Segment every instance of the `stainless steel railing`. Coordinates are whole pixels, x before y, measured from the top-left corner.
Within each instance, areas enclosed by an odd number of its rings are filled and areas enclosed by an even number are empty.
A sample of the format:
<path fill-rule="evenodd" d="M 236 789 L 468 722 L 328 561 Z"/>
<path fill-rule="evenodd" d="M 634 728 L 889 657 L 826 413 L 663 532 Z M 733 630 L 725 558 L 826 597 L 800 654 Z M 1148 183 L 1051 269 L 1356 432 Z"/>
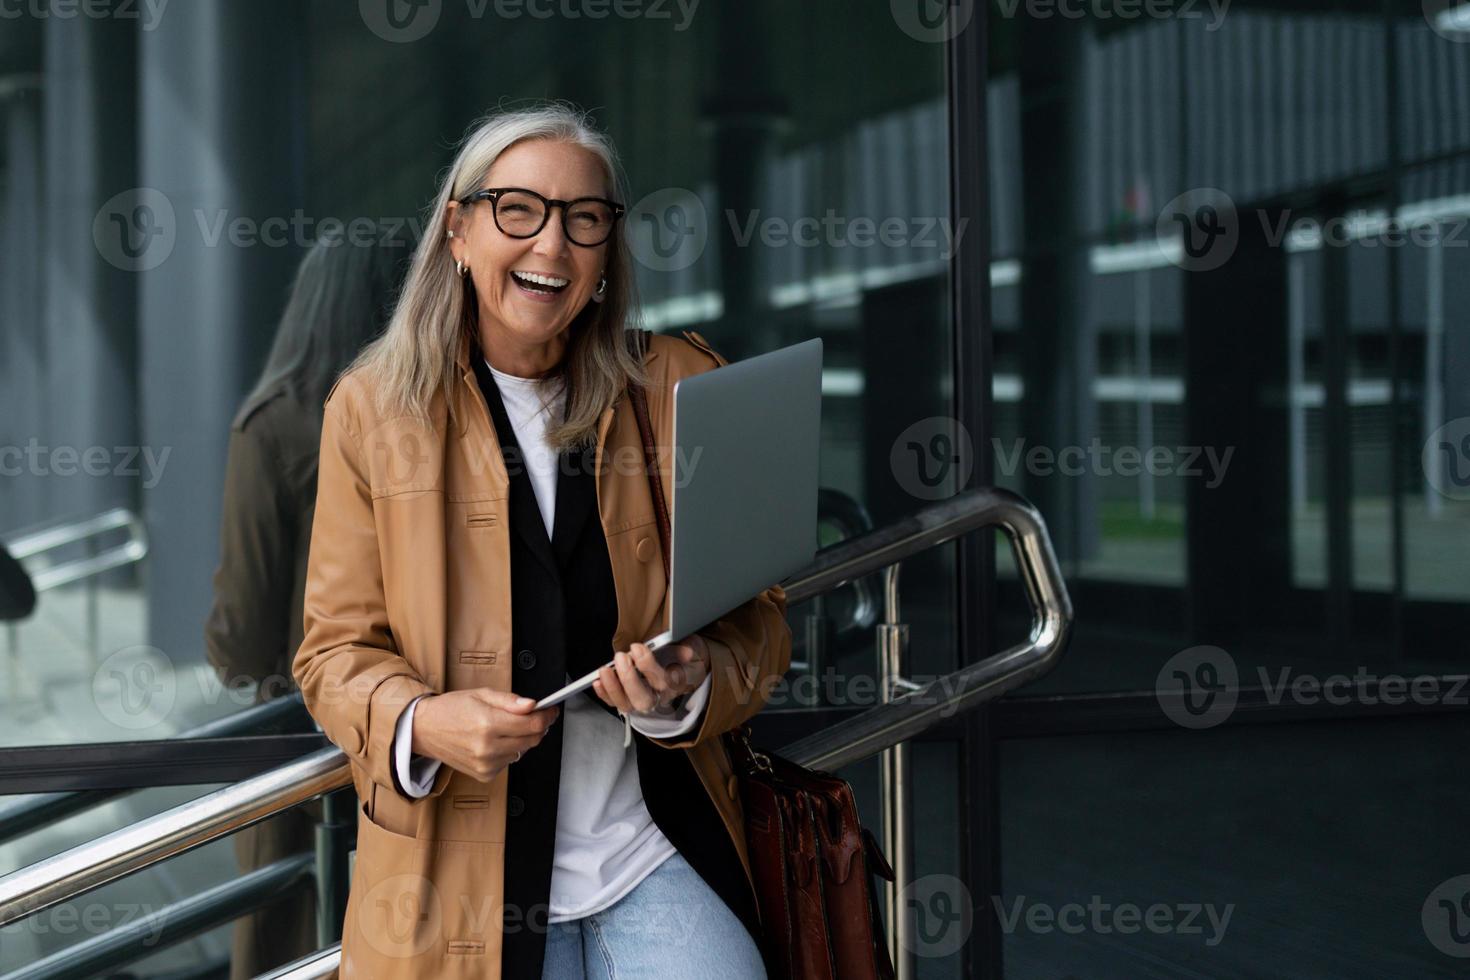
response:
<path fill-rule="evenodd" d="M 916 736 L 939 721 L 975 707 L 1047 671 L 1060 656 L 1069 632 L 1073 612 L 1042 518 L 1028 502 L 1008 491 L 993 488 L 967 491 L 883 529 L 823 550 L 810 568 L 783 583 L 790 603 L 801 602 L 982 527 L 1000 527 L 1012 544 L 1034 614 L 1028 640 L 913 690 L 895 682 L 894 695 L 882 704 L 783 749 L 781 754 L 803 765 L 831 769 L 854 763 Z M 225 788 L 0 878 L 0 927 L 350 783 L 350 769 L 341 751 L 332 747 Z M 329 948 L 289 975 L 324 976 L 335 966 L 335 953 Z M 888 578 L 889 620 L 897 619 L 895 572 Z M 906 782 L 896 790 L 907 797 Z"/>
<path fill-rule="evenodd" d="M 32 588 L 38 593 L 81 581 L 88 582 L 85 619 L 87 652 L 96 667 L 100 631 L 99 598 L 94 579 L 104 572 L 141 561 L 149 553 L 146 529 L 140 517 L 128 509 L 119 506 L 89 517 L 18 532 L 5 538 L 6 547 L 13 558 L 20 562 L 72 544 L 85 543 L 89 553 L 85 556 L 59 563 L 31 573 Z M 18 626 L 12 623 L 7 626 L 12 698 L 19 689 L 22 676 L 18 661 Z M 116 530 L 127 530 L 127 537 L 122 543 L 99 551 L 95 539 Z"/>

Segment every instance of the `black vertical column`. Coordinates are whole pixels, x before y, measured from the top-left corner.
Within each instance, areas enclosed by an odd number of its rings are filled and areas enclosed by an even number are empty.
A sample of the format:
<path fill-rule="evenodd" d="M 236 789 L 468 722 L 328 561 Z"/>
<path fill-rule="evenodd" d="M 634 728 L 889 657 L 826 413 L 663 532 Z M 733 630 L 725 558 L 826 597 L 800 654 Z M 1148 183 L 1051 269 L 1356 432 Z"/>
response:
<path fill-rule="evenodd" d="M 1348 393 L 1351 346 L 1349 306 L 1351 292 L 1348 248 L 1333 244 L 1324 234 L 1322 290 L 1322 363 L 1326 522 L 1326 556 L 1327 574 L 1325 620 L 1333 648 L 1344 649 L 1351 634 L 1351 596 L 1353 572 L 1353 535 L 1351 507 L 1353 497 L 1351 420 Z M 1342 218 L 1344 206 L 1333 206 L 1332 218 Z"/>
<path fill-rule="evenodd" d="M 748 0 L 744 3 L 719 5 L 720 26 L 715 36 L 718 86 L 704 100 L 701 111 L 711 130 L 712 169 L 718 194 L 717 213 L 710 216 L 711 236 L 719 242 L 721 286 L 724 310 L 718 335 L 731 343 L 727 355 L 732 361 L 780 346 L 781 341 L 760 280 L 758 239 L 742 247 L 736 244 L 722 215 L 731 210 L 743 221 L 754 212 L 765 212 L 770 202 L 765 190 L 778 133 L 786 117 L 786 99 L 770 89 L 774 75 L 769 37 L 780 14 L 771 12 L 767 0 Z"/>
<path fill-rule="evenodd" d="M 950 272 L 955 416 L 975 440 L 969 487 L 994 486 L 993 427 L 993 325 L 990 315 L 990 227 L 987 93 L 989 28 L 985 16 L 978 15 L 947 44 L 946 61 L 948 87 L 951 221 L 955 228 L 964 220 L 976 231 L 963 240 L 952 259 Z M 1002 894 L 998 750 L 989 705 L 968 713 L 963 732 L 959 794 L 962 853 L 961 876 L 975 902 L 974 928 L 962 952 L 964 976 L 998 980 L 1003 974 L 1003 936 L 986 896 Z M 995 533 L 968 536 L 957 544 L 956 588 L 958 660 L 977 663 L 996 651 Z"/>
<path fill-rule="evenodd" d="M 1185 443 L 1232 454 L 1223 479 L 1212 488 L 1203 477 L 1186 480 L 1187 591 L 1191 637 L 1195 643 L 1224 643 L 1239 637 L 1248 623 L 1279 622 L 1286 616 L 1290 582 L 1290 518 L 1288 408 L 1284 393 L 1287 373 L 1287 253 L 1279 244 L 1268 241 L 1266 229 L 1283 226 L 1281 214 L 1262 211 L 1260 220 L 1240 221 L 1240 240 L 1230 259 L 1211 271 L 1184 271 L 1184 306 Z"/>
<path fill-rule="evenodd" d="M 1084 64 L 1091 28 L 1085 21 L 1055 18 L 1022 18 L 1017 25 L 1021 54 L 1019 63 L 1022 215 L 1025 242 L 1020 285 L 1020 342 L 1024 390 L 1021 402 L 1021 434 L 1028 447 L 1043 447 L 1057 454 L 1072 446 L 1086 446 L 1097 431 L 1091 385 L 1096 374 L 1094 328 L 1088 313 L 1089 257 L 1084 235 L 1085 173 Z M 1054 473 L 1027 474 L 1023 482 L 1025 493 L 1046 519 L 1058 557 L 1065 562 L 1086 558 L 1096 551 L 1098 536 L 1093 474 L 1061 475 Z"/>

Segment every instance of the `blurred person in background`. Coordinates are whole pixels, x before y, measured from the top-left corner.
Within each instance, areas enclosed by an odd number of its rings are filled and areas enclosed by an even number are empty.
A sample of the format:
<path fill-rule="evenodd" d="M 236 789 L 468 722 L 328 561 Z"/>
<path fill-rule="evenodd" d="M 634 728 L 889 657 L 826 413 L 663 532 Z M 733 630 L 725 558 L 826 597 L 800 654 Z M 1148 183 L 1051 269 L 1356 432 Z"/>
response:
<path fill-rule="evenodd" d="M 220 563 L 214 577 L 214 601 L 205 628 L 208 659 L 226 685 L 255 681 L 257 704 L 296 691 L 290 663 L 303 638 L 303 593 L 316 496 L 317 466 L 324 402 L 333 382 L 364 346 L 381 334 L 390 316 L 403 264 L 411 251 L 413 242 L 353 244 L 340 236 L 323 236 L 311 246 L 298 269 L 264 369 L 233 420 L 228 449 L 221 524 Z M 237 920 L 232 951 L 231 978 L 251 977 L 318 949 L 313 890 L 300 887 L 282 900 Z M 314 847 L 314 827 L 321 817 L 320 799 L 239 831 L 234 838 L 241 871 L 250 871 Z"/>

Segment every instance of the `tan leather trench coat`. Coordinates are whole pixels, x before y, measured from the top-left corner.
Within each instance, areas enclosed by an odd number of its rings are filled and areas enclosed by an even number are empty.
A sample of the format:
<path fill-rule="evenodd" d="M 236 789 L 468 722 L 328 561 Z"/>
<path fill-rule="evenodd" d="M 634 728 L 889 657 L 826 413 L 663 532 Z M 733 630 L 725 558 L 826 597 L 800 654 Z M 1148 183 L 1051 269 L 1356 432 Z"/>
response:
<path fill-rule="evenodd" d="M 341 976 L 372 978 L 499 978 L 501 928 L 521 927 L 522 910 L 503 910 L 502 888 L 508 777 L 503 773 L 487 785 L 442 765 L 427 799 L 413 800 L 395 791 L 390 749 L 398 716 L 416 695 L 485 686 L 508 690 L 512 673 L 508 478 L 491 421 L 469 365 L 470 345 L 466 336 L 458 353 L 456 424 L 450 423 L 441 394 L 431 405 L 431 423 L 378 416 L 361 378 L 346 374 L 327 399 L 322 433 L 318 493 L 305 596 L 305 637 L 292 666 L 309 710 L 349 760 L 359 801 L 357 854 L 343 931 Z M 712 690 L 700 728 L 667 746 L 687 753 L 749 873 L 742 812 L 732 768 L 719 736 L 754 715 L 789 664 L 791 643 L 783 589 L 775 585 L 699 633 L 711 649 Z M 600 420 L 596 455 L 598 508 L 611 560 L 618 609 L 617 650 L 666 629 L 668 617 L 661 548 L 635 415 L 626 394 Z M 673 383 L 725 363 L 697 334 L 654 336 L 645 360 L 650 377 L 649 406 L 658 447 L 671 446 Z M 671 493 L 671 453 L 662 448 L 665 495 Z"/>

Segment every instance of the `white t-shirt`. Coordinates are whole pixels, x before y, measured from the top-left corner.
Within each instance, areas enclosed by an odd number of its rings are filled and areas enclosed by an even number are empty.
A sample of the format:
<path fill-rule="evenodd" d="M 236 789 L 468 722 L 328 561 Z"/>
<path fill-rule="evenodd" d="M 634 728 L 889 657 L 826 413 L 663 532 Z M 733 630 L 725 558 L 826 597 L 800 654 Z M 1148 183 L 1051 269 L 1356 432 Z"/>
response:
<path fill-rule="evenodd" d="M 590 915 L 613 905 L 676 851 L 654 822 L 643 801 L 634 746 L 625 746 L 624 725 L 580 694 L 563 703 L 563 738 L 555 846 L 549 901 L 549 922 L 560 922 Z M 565 395 L 563 386 L 544 395 L 537 380 L 513 376 L 490 367 L 522 453 L 548 537 L 553 531 L 559 456 L 546 443 L 545 432 L 550 420 L 560 415 Z M 417 699 L 401 714 L 395 731 L 394 760 L 399 782 L 412 797 L 427 796 L 441 762 L 411 753 L 412 720 Z M 711 684 L 709 677 L 688 697 L 682 718 L 672 719 L 634 713 L 627 718 L 633 727 L 649 737 L 670 738 L 692 731 L 701 719 Z"/>

